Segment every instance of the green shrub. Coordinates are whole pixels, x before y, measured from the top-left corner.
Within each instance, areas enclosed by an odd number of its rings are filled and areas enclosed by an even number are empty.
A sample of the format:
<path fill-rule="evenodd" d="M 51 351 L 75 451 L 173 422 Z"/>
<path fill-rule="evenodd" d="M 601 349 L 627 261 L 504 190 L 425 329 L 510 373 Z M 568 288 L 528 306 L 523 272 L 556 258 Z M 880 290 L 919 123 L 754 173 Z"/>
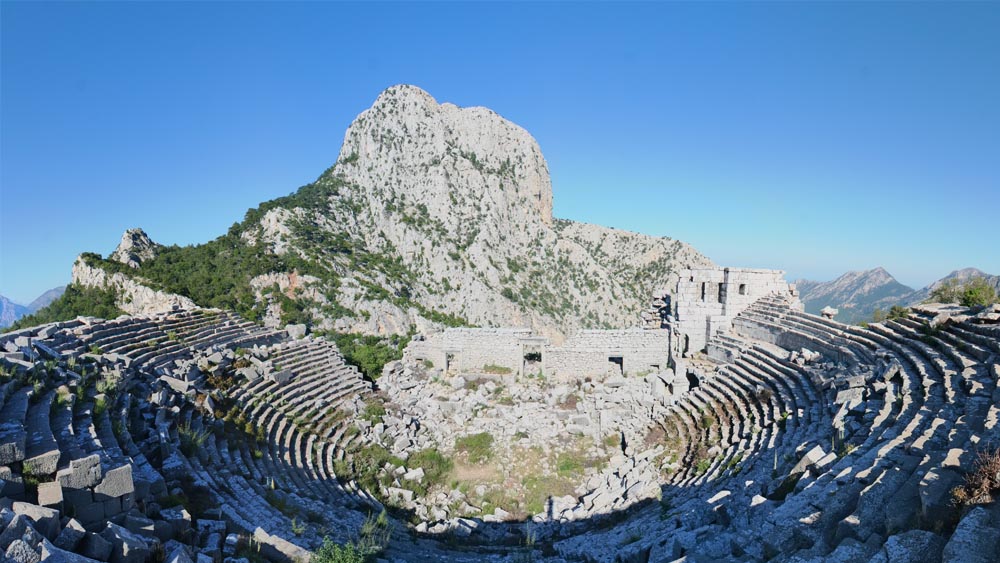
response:
<path fill-rule="evenodd" d="M 981 276 L 974 276 L 962 284 L 953 279 L 947 280 L 932 291 L 928 301 L 944 303 L 958 303 L 967 307 L 984 306 L 999 302 L 996 290 L 987 279 Z"/>
<path fill-rule="evenodd" d="M 368 378 L 374 380 L 381 376 L 385 364 L 402 358 L 402 352 L 409 340 L 407 336 L 394 335 L 387 337 L 349 333 L 331 333 L 326 336 L 335 342 L 339 350 L 349 364 L 356 366 Z"/>
<path fill-rule="evenodd" d="M 963 286 L 960 298 L 960 304 L 967 307 L 986 306 L 997 302 L 998 298 L 995 288 L 983 277 L 977 277 L 970 280 Z"/>
<path fill-rule="evenodd" d="M 315 552 L 310 563 L 365 563 L 366 559 L 366 555 L 351 543 L 340 545 L 334 542 L 328 536 L 324 541 L 323 545 Z"/>
<path fill-rule="evenodd" d="M 446 457 L 434 448 L 428 448 L 417 452 L 411 455 L 407 461 L 406 466 L 412 469 L 422 468 L 424 472 L 424 478 L 423 482 L 428 488 L 432 486 L 443 482 L 453 468 L 454 464 L 452 460 Z"/>
<path fill-rule="evenodd" d="M 195 455 L 198 449 L 203 447 L 209 435 L 208 431 L 204 429 L 200 430 L 193 429 L 187 422 L 178 426 L 178 433 L 180 440 L 180 448 L 183 454 L 188 457 Z"/>
<path fill-rule="evenodd" d="M 364 410 L 359 418 L 367 421 L 374 425 L 381 422 L 386 413 L 384 405 L 378 401 L 373 401 L 366 403 Z"/>
<path fill-rule="evenodd" d="M 455 450 L 466 453 L 470 462 L 475 463 L 482 463 L 488 460 L 492 455 L 492 446 L 494 439 L 492 435 L 487 432 L 464 436 L 455 440 Z"/>
<path fill-rule="evenodd" d="M 584 460 L 578 455 L 571 453 L 560 453 L 557 458 L 556 471 L 559 476 L 566 477 L 576 476 L 582 474 L 584 469 Z"/>

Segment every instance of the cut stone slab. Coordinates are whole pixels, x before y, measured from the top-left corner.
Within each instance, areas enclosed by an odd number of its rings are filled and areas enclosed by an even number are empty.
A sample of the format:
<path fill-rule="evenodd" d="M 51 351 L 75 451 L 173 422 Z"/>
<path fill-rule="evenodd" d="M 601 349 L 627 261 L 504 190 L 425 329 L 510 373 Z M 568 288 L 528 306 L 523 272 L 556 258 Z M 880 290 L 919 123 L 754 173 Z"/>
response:
<path fill-rule="evenodd" d="M 86 457 L 70 461 L 69 467 L 57 472 L 56 477 L 57 481 L 65 488 L 72 489 L 83 489 L 92 487 L 101 481 L 102 475 L 102 469 L 99 455 L 95 454 Z"/>
<path fill-rule="evenodd" d="M 57 482 L 47 482 L 45 483 L 40 483 L 37 488 L 38 504 L 45 507 L 52 507 L 58 509 L 61 505 L 63 501 L 62 486 Z"/>
<path fill-rule="evenodd" d="M 50 409 L 55 394 L 53 390 L 29 408 L 25 423 L 27 438 L 25 448 L 25 457 L 22 467 L 23 473 L 37 476 L 50 475 L 56 472 L 60 454 L 58 445 L 52 433 L 49 417 Z"/>
<path fill-rule="evenodd" d="M 135 492 L 135 488 L 132 477 L 132 470 L 131 465 L 124 465 L 107 472 L 100 484 L 94 487 L 94 495 L 95 501 L 106 501 L 110 499 L 116 499 Z"/>
<path fill-rule="evenodd" d="M 24 422 L 27 412 L 29 395 L 31 391 L 31 387 L 25 387 L 8 397 L 0 411 L 0 465 L 9 465 L 23 460 L 26 455 L 26 448 L 27 434 L 24 427 Z"/>

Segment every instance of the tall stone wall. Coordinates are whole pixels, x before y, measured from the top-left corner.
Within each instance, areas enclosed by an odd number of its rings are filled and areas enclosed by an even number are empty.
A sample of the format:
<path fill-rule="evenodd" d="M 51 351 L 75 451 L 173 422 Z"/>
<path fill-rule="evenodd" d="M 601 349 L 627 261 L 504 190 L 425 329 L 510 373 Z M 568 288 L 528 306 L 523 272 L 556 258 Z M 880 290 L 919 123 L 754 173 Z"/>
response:
<path fill-rule="evenodd" d="M 667 369 L 670 349 L 670 333 L 666 330 L 646 330 L 637 328 L 620 330 L 583 330 L 572 337 L 561 347 L 549 347 L 543 354 L 543 364 L 546 375 L 562 380 L 584 377 L 599 377 L 607 375 L 635 375 L 643 373 L 657 373 Z"/>
<path fill-rule="evenodd" d="M 431 361 L 435 367 L 441 367 L 447 371 L 470 372 L 481 372 L 488 366 L 497 366 L 508 369 L 514 374 L 522 374 L 525 355 L 535 347 L 544 347 L 548 341 L 535 335 L 529 328 L 449 328 L 442 332 L 426 336 L 424 340 L 411 342 L 408 352 L 414 359 Z"/>
<path fill-rule="evenodd" d="M 763 296 L 774 294 L 798 295 L 793 285 L 784 280 L 784 271 L 775 270 L 732 268 L 708 268 L 704 269 L 686 269 L 681 271 L 674 302 L 674 323 L 683 340 L 679 343 L 681 352 L 690 353 L 704 349 L 711 336 L 721 330 L 730 330 L 733 318 Z"/>
<path fill-rule="evenodd" d="M 526 370 L 533 372 L 540 370 L 547 376 L 562 380 L 613 375 L 632 375 L 664 372 L 668 367 L 670 344 L 670 330 L 647 330 L 638 328 L 619 330 L 587 330 L 579 332 L 560 347 L 552 346 L 549 341 L 527 329 L 479 328 L 449 328 L 442 332 L 419 337 L 409 344 L 406 351 L 408 359 L 419 361 L 430 361 L 434 367 L 457 373 L 481 373 L 490 365 L 509 369 L 511 374 L 524 375 Z"/>

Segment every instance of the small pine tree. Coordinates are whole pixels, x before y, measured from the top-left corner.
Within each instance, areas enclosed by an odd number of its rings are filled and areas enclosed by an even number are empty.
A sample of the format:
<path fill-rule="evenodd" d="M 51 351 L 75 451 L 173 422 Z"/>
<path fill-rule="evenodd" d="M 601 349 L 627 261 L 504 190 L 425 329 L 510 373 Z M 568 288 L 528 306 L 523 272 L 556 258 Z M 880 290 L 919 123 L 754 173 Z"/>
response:
<path fill-rule="evenodd" d="M 998 297 L 995 289 L 984 277 L 976 277 L 969 280 L 962 288 L 961 295 L 959 301 L 961 305 L 968 307 L 986 306 L 998 302 Z"/>

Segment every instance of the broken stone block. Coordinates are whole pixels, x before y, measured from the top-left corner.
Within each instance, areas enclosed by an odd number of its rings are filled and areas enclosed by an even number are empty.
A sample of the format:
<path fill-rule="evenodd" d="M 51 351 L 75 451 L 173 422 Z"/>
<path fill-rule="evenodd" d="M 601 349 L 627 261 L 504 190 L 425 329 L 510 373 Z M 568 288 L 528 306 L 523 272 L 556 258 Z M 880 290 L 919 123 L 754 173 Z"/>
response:
<path fill-rule="evenodd" d="M 155 537 L 155 526 L 153 520 L 134 514 L 127 514 L 123 522 L 125 528 L 134 533 L 150 538 Z"/>
<path fill-rule="evenodd" d="M 97 534 L 88 534 L 82 543 L 79 551 L 83 556 L 100 561 L 107 561 L 111 554 L 112 548 L 112 544 L 106 540 L 101 536 Z"/>
<path fill-rule="evenodd" d="M 68 468 L 58 471 L 56 475 L 57 480 L 64 488 L 71 489 L 83 489 L 92 487 L 101 481 L 102 473 L 99 455 L 95 454 L 80 459 L 72 460 Z"/>
<path fill-rule="evenodd" d="M 39 563 L 41 559 L 40 553 L 36 551 L 29 545 L 21 539 L 15 539 L 9 546 L 5 552 L 5 558 L 16 563 Z"/>
<path fill-rule="evenodd" d="M 132 477 L 131 465 L 123 465 L 107 472 L 100 484 L 94 487 L 94 495 L 95 501 L 106 501 L 110 499 L 116 499 L 128 494 L 134 493 L 135 489 Z"/>
<path fill-rule="evenodd" d="M 22 537 L 30 525 L 29 521 L 26 516 L 19 514 L 15 514 L 0 534 L 0 549 L 5 549 L 9 546 L 11 542 Z"/>
<path fill-rule="evenodd" d="M 178 507 L 176 508 L 161 509 L 160 513 L 160 517 L 171 526 L 175 537 L 185 537 L 186 533 L 191 527 L 191 515 L 183 508 Z"/>
<path fill-rule="evenodd" d="M 53 542 L 56 547 L 63 550 L 71 551 L 75 551 L 77 547 L 86 536 L 86 531 L 82 524 L 75 519 L 71 518 Z"/>
<path fill-rule="evenodd" d="M 164 563 L 194 563 L 190 555 L 189 555 L 187 547 L 178 543 L 177 545 L 170 549 Z"/>
<path fill-rule="evenodd" d="M 41 559 L 47 563 L 100 563 L 95 560 L 83 556 L 68 550 L 64 550 L 47 541 L 41 542 Z"/>
<path fill-rule="evenodd" d="M 18 514 L 26 516 L 33 522 L 33 526 L 38 532 L 51 541 L 57 537 L 60 530 L 60 515 L 58 511 L 48 508 L 22 502 L 15 502 L 12 507 L 13 511 Z"/>
<path fill-rule="evenodd" d="M 105 528 L 100 534 L 112 547 L 109 563 L 143 563 L 152 550 L 142 536 L 133 533 L 121 526 L 109 522 Z"/>

